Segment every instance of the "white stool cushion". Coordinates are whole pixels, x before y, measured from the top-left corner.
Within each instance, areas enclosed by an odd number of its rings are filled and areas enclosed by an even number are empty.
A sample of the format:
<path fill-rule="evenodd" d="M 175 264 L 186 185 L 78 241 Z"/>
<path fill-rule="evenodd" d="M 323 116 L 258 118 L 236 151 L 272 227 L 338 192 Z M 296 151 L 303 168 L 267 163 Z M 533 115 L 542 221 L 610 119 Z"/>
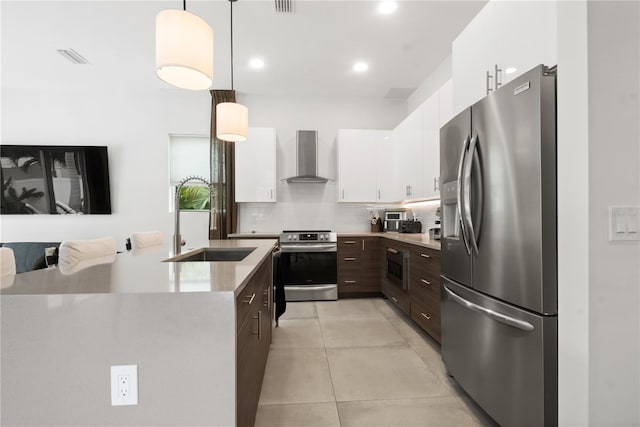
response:
<path fill-rule="evenodd" d="M 5 288 L 11 286 L 15 277 L 16 271 L 16 265 L 14 251 L 10 248 L 4 247 L 0 247 L 0 288 Z"/>
<path fill-rule="evenodd" d="M 163 243 L 163 233 L 159 231 L 151 231 L 147 232 L 136 232 L 132 233 L 130 237 L 133 250 L 134 249 L 140 249 L 155 246 L 161 246 Z"/>
<path fill-rule="evenodd" d="M 59 251 L 59 267 L 70 270 L 80 262 L 96 258 L 100 258 L 116 254 L 116 244 L 115 239 L 109 237 L 92 240 L 72 240 L 64 241 L 60 244 Z"/>

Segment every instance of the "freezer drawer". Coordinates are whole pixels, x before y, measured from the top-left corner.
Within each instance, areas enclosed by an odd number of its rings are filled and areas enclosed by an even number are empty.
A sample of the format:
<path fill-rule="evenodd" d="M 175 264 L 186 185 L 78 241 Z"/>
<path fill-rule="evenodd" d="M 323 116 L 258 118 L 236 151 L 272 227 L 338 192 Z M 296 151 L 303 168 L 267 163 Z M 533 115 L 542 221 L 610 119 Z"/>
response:
<path fill-rule="evenodd" d="M 529 426 L 557 425 L 557 317 L 532 314 L 479 293 L 442 277 L 441 321 L 442 357 L 448 371 L 471 397 L 501 426 Z"/>

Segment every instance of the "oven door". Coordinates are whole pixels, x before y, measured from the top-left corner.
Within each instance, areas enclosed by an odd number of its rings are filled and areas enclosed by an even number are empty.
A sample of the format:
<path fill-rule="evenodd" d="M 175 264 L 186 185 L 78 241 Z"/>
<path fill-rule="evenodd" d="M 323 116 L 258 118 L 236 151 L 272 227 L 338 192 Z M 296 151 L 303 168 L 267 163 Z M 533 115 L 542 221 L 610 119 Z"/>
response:
<path fill-rule="evenodd" d="M 337 300 L 337 257 L 336 244 L 293 244 L 291 245 L 282 245 L 281 262 L 281 278 L 285 287 L 286 301 Z"/>

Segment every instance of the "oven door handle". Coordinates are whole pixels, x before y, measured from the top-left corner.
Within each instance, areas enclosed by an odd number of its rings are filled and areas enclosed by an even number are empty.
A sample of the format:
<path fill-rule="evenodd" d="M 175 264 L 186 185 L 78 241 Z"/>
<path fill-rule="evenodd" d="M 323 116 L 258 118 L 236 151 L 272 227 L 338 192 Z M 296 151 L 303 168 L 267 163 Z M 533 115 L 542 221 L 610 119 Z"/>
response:
<path fill-rule="evenodd" d="M 287 290 L 294 291 L 318 291 L 331 290 L 335 288 L 336 288 L 337 284 L 331 284 L 327 285 L 285 285 L 285 289 Z"/>
<path fill-rule="evenodd" d="M 290 244 L 282 245 L 281 243 L 281 249 L 283 253 L 302 252 L 337 252 L 337 244 L 298 244 L 288 245 Z"/>

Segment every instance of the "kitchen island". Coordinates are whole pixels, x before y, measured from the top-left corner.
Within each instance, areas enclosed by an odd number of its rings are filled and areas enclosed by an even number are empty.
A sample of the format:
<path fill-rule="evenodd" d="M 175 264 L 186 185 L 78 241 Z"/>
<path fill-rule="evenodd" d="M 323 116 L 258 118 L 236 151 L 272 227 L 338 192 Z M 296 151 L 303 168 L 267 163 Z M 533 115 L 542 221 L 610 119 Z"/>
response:
<path fill-rule="evenodd" d="M 276 240 L 205 241 L 202 246 L 227 248 L 250 247 L 255 248 L 244 260 L 233 262 L 162 262 L 174 255 L 168 246 L 119 254 L 112 263 L 101 264 L 67 275 L 55 268 L 16 275 L 13 285 L 0 291 L 2 347 L 1 386 L 1 425 L 236 425 L 236 394 L 240 376 L 248 371 L 237 367 L 251 361 L 251 355 L 257 355 L 266 360 L 266 352 L 255 344 L 240 342 L 252 337 L 266 343 L 270 338 L 270 316 L 271 252 Z M 115 365 L 138 365 L 139 404 L 131 406 L 111 406 L 110 367 Z M 245 292 L 253 290 L 254 294 L 266 288 L 266 294 L 245 300 Z M 252 376 L 258 376 L 261 370 L 251 368 Z M 237 404 L 246 408 L 241 395 Z"/>

